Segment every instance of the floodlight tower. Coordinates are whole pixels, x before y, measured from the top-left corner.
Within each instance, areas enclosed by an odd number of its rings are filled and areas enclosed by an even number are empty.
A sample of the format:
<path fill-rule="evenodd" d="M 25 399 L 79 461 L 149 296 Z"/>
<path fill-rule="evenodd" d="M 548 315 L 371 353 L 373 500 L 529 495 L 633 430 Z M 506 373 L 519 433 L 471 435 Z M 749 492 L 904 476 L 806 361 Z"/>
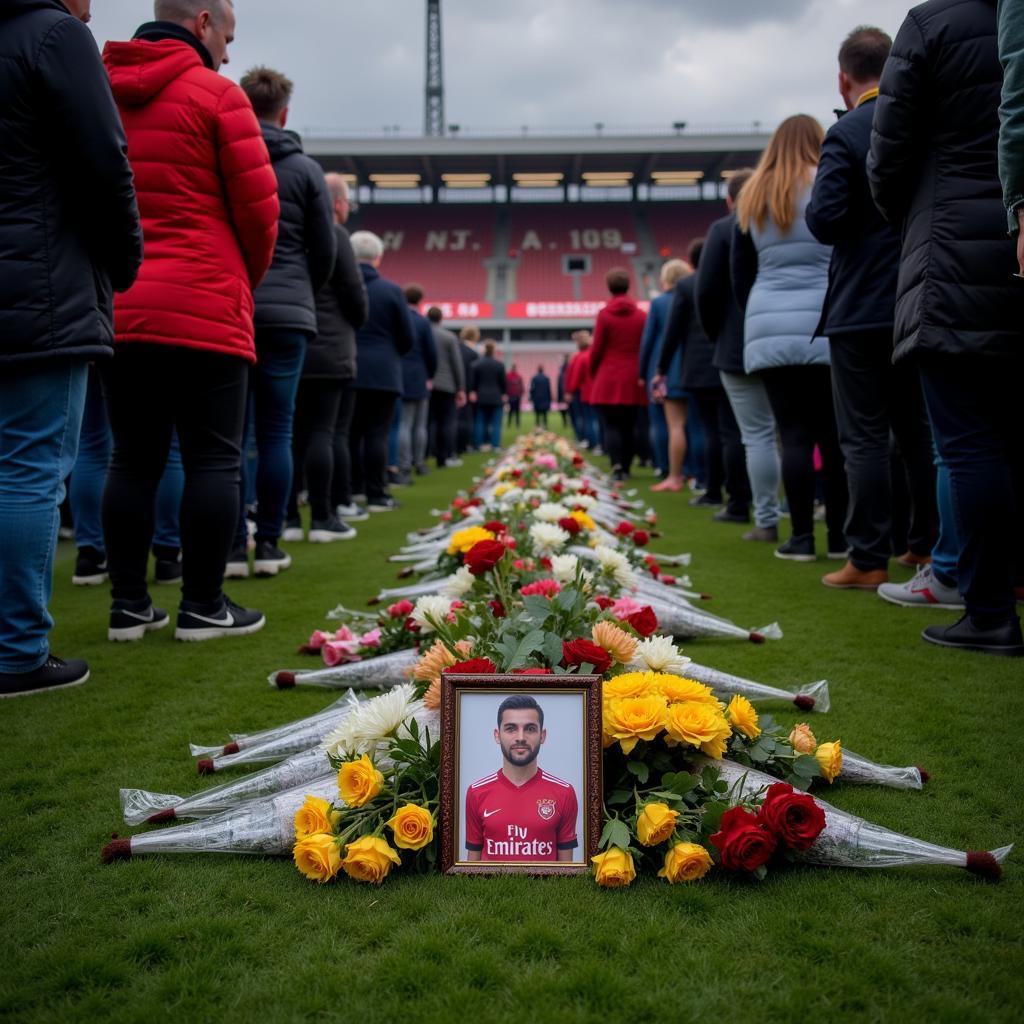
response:
<path fill-rule="evenodd" d="M 440 9 L 440 0 L 428 0 L 427 5 L 426 40 L 426 60 L 424 134 L 428 136 L 441 136 L 445 134 L 441 20 Z"/>

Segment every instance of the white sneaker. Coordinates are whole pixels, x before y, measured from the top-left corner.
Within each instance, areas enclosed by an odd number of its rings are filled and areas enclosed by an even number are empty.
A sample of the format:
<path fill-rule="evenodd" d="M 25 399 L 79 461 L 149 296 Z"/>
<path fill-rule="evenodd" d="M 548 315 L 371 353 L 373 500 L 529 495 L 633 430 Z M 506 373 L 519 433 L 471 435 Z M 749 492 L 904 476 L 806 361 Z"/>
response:
<path fill-rule="evenodd" d="M 340 504 L 336 506 L 335 513 L 337 517 L 345 521 L 356 522 L 369 520 L 369 515 L 364 508 L 354 502 L 350 504 Z"/>
<path fill-rule="evenodd" d="M 446 459 L 445 466 L 449 468 L 457 468 L 463 466 L 463 460 L 457 457 L 453 457 Z"/>
<path fill-rule="evenodd" d="M 281 539 L 286 542 L 300 542 L 304 540 L 304 534 L 301 525 L 289 525 L 284 529 Z"/>
<path fill-rule="evenodd" d="M 891 603 L 906 607 L 924 607 L 955 610 L 962 610 L 965 606 L 964 600 L 955 587 L 949 587 L 941 583 L 933 573 L 932 566 L 928 564 L 921 567 L 912 579 L 902 584 L 892 583 L 881 584 L 877 589 L 878 596 Z"/>

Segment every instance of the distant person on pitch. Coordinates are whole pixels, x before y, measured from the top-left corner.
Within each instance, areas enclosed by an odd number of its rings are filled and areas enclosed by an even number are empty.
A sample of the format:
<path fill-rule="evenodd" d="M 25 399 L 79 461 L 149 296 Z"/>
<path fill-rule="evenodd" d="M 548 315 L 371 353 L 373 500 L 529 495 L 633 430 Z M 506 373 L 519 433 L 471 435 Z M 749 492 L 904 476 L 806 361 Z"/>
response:
<path fill-rule="evenodd" d="M 466 792 L 466 851 L 468 860 L 530 862 L 571 861 L 578 842 L 576 827 L 579 800 L 572 785 L 544 771 L 537 763 L 538 754 L 547 737 L 542 709 L 533 696 L 518 694 L 504 698 L 498 710 L 494 740 L 501 748 L 504 762 L 499 770 L 472 783 Z"/>
<path fill-rule="evenodd" d="M 548 413 L 551 407 L 552 395 L 551 381 L 544 371 L 543 365 L 539 365 L 536 373 L 531 379 L 529 391 L 530 401 L 533 407 L 537 426 L 547 427 L 547 421 Z"/>

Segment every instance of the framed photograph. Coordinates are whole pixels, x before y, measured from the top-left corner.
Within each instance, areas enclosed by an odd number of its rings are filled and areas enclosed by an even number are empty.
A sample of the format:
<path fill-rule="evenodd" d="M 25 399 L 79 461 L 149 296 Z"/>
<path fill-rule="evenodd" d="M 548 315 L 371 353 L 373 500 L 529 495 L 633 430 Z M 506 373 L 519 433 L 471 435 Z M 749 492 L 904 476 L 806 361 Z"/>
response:
<path fill-rule="evenodd" d="M 568 874 L 586 872 L 597 849 L 602 821 L 602 775 L 601 676 L 508 675 L 446 675 L 442 677 L 440 811 L 442 870 L 448 873 L 483 873 Z"/>

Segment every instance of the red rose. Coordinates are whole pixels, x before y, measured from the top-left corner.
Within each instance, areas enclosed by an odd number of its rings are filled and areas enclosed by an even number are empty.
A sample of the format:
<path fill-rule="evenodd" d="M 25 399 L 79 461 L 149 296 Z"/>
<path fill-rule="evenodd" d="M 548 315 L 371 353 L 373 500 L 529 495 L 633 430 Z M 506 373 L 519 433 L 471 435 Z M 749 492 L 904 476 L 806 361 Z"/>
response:
<path fill-rule="evenodd" d="M 671 575 L 663 575 L 661 578 L 661 582 L 668 586 L 672 586 L 676 584 L 676 578 Z"/>
<path fill-rule="evenodd" d="M 460 497 L 456 497 L 451 503 L 453 508 L 457 509 L 461 509 L 466 505 L 466 500 Z"/>
<path fill-rule="evenodd" d="M 559 495 L 563 494 L 564 488 L 560 482 L 553 485 L 551 489 L 554 494 Z"/>
<path fill-rule="evenodd" d="M 503 543 L 493 540 L 483 540 L 474 544 L 464 556 L 464 563 L 474 576 L 480 576 L 492 569 L 504 556 L 507 549 Z"/>
<path fill-rule="evenodd" d="M 579 638 L 568 642 L 563 641 L 563 664 L 567 667 L 575 665 L 579 666 L 586 662 L 592 665 L 595 673 L 602 674 L 609 668 L 612 662 L 611 656 L 600 646 L 585 638 Z"/>
<path fill-rule="evenodd" d="M 757 817 L 760 823 L 767 828 L 782 842 L 791 849 L 801 851 L 809 849 L 826 825 L 824 812 L 809 794 L 794 791 L 793 787 L 786 783 L 776 783 L 769 787 Z"/>
<path fill-rule="evenodd" d="M 596 604 L 603 610 L 606 610 L 615 604 L 615 600 L 605 595 L 597 595 L 594 599 Z"/>
<path fill-rule="evenodd" d="M 578 535 L 582 528 L 578 520 L 572 517 L 563 517 L 558 520 L 558 526 L 564 530 L 572 536 Z"/>
<path fill-rule="evenodd" d="M 636 546 L 641 547 L 645 546 L 650 541 L 650 536 L 648 532 L 644 530 L 636 530 L 633 534 L 633 541 Z"/>
<path fill-rule="evenodd" d="M 403 625 L 405 630 L 413 632 L 419 632 L 421 628 L 410 615 L 405 621 Z"/>
<path fill-rule="evenodd" d="M 660 566 L 656 561 L 652 559 L 647 563 L 650 574 L 657 579 L 661 573 Z"/>
<path fill-rule="evenodd" d="M 577 454 L 578 455 L 574 455 L 572 461 L 574 466 L 579 467 L 583 465 L 584 461 L 583 457 Z"/>
<path fill-rule="evenodd" d="M 476 658 L 456 663 L 443 669 L 444 674 L 495 674 L 497 671 L 497 667 L 489 658 Z"/>
<path fill-rule="evenodd" d="M 413 603 L 405 599 L 400 601 L 389 606 L 388 611 L 389 616 L 393 618 L 404 618 L 409 616 L 414 608 Z"/>
<path fill-rule="evenodd" d="M 514 669 L 512 674 L 531 675 L 552 674 L 553 670 L 550 668 L 543 668 L 536 667 L 532 668 Z"/>
<path fill-rule="evenodd" d="M 651 606 L 645 606 L 638 611 L 633 613 L 626 618 L 626 622 L 639 634 L 643 637 L 649 637 L 659 627 L 658 619 Z"/>
<path fill-rule="evenodd" d="M 539 558 L 539 564 L 546 570 L 550 571 L 552 567 L 552 562 L 550 558 L 544 557 Z"/>
<path fill-rule="evenodd" d="M 634 528 L 633 524 L 624 520 L 619 522 L 615 529 L 614 534 L 622 536 L 627 536 L 633 532 Z"/>
<path fill-rule="evenodd" d="M 719 831 L 710 836 L 710 842 L 719 849 L 722 866 L 729 870 L 752 872 L 766 862 L 774 852 L 777 842 L 775 836 L 759 823 L 758 817 L 741 807 L 732 807 L 723 814 Z"/>
<path fill-rule="evenodd" d="M 492 532 L 492 533 L 499 534 L 506 532 L 506 527 L 502 522 L 495 520 L 484 522 L 483 528 Z"/>
<path fill-rule="evenodd" d="M 488 606 L 495 618 L 502 618 L 506 616 L 506 612 L 502 603 L 499 600 L 493 599 L 488 601 Z"/>

